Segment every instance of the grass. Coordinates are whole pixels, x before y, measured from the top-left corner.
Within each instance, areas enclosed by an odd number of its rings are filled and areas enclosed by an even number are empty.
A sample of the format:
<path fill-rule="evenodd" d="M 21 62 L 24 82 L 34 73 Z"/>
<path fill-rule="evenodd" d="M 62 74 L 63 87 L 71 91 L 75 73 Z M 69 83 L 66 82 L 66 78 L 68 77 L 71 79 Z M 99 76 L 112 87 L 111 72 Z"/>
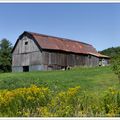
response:
<path fill-rule="evenodd" d="M 71 87 L 80 86 L 81 86 L 81 90 L 86 91 L 90 92 L 88 93 L 92 93 L 94 92 L 99 94 L 100 93 L 103 91 L 104 91 L 110 87 L 119 88 L 120 88 L 120 87 L 117 76 L 113 73 L 110 67 L 97 67 L 93 68 L 74 68 L 70 70 L 66 71 L 58 70 L 60 71 L 39 71 L 35 72 L 19 73 L 1 73 L 0 76 L 0 89 L 13 89 L 23 87 L 30 87 L 31 84 L 36 84 L 34 85 L 48 87 L 52 90 L 57 92 L 58 91 L 66 90 L 67 89 Z"/>
<path fill-rule="evenodd" d="M 16 73 L 0 73 L 0 105 L 1 107 L 0 112 L 0 116 L 5 117 L 47 117 L 53 116 L 54 117 L 73 117 L 71 116 L 80 117 L 96 117 L 94 116 L 101 117 L 120 117 L 120 85 L 117 76 L 113 72 L 110 67 L 103 67 L 85 68 L 81 68 L 77 67 L 70 70 L 64 71 L 61 70 L 57 71 L 40 71 L 36 72 Z M 80 90 L 77 86 L 81 86 Z M 35 84 L 32 87 L 31 84 Z M 9 90 L 3 90 L 7 88 Z M 22 88 L 27 87 L 29 88 Z"/>

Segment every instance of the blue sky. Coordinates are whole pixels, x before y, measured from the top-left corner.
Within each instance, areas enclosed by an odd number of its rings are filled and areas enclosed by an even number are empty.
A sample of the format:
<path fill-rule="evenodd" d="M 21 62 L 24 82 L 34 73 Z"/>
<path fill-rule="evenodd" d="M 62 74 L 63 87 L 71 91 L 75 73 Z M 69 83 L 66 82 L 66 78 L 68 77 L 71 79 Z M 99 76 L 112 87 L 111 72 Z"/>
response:
<path fill-rule="evenodd" d="M 19 35 L 21 34 L 25 31 L 29 31 L 34 32 L 51 35 L 66 38 L 68 38 L 84 42 L 91 44 L 98 50 L 102 50 L 107 48 L 110 47 L 120 46 L 120 3 L 108 3 L 104 4 L 100 3 L 75 3 L 77 4 L 69 3 L 55 3 L 57 4 L 49 3 L 35 3 L 37 4 L 29 3 L 24 4 L 20 3 L 14 4 L 16 3 L 4 3 L 6 4 L 0 3 L 0 39 L 5 38 L 6 38 L 11 41 L 14 45 Z"/>

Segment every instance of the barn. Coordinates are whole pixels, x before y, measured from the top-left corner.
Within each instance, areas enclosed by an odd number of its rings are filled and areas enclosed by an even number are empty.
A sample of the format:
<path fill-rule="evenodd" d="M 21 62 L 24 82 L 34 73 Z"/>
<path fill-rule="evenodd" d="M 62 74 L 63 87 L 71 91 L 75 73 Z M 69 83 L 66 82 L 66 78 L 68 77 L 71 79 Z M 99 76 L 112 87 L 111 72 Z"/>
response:
<path fill-rule="evenodd" d="M 64 38 L 61 38 L 47 35 L 30 32 L 25 31 L 19 36 L 13 48 L 12 53 L 12 71 L 15 72 L 24 72 L 28 71 L 45 70 L 53 70 L 66 69 L 69 65 L 69 67 L 78 66 L 88 66 L 92 67 L 93 66 L 108 65 L 109 63 L 109 57 L 101 54 L 97 52 L 95 48 L 92 45 L 85 43 Z"/>

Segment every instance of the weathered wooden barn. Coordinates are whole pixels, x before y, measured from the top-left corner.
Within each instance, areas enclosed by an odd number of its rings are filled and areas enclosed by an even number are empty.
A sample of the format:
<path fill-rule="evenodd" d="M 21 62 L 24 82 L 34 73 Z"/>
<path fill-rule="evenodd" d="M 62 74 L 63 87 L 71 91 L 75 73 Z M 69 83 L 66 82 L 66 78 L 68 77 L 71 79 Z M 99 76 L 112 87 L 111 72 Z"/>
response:
<path fill-rule="evenodd" d="M 28 32 L 24 32 L 24 33 L 20 35 L 16 42 L 12 51 L 12 71 L 15 72 L 29 71 L 42 70 L 56 70 L 65 68 L 68 66 L 72 67 L 75 66 L 99 66 L 101 60 L 101 65 L 107 65 L 109 61 L 109 57 L 104 55 L 99 54 L 96 50 L 92 45 L 77 41 L 70 40 L 68 39 L 50 36 L 36 33 Z"/>

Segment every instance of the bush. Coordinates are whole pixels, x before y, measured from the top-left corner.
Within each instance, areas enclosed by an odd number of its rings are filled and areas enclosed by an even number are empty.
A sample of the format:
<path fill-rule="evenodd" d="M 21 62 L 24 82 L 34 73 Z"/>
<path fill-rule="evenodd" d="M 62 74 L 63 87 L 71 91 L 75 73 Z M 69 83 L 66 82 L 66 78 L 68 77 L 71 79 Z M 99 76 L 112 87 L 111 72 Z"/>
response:
<path fill-rule="evenodd" d="M 33 85 L 29 88 L 21 88 L 14 90 L 10 90 L 12 91 L 5 90 L 0 92 L 0 114 L 2 117 L 5 116 L 20 116 L 18 117 L 23 116 L 35 116 L 36 114 L 36 112 L 39 106 L 40 107 L 46 106 L 46 104 L 50 101 L 51 97 L 50 90 L 47 88 L 38 88 L 37 86 Z"/>
<path fill-rule="evenodd" d="M 109 88 L 109 89 L 106 93 L 103 100 L 103 105 L 106 116 L 112 116 L 113 117 L 120 116 L 120 91 L 116 90 L 112 88 Z"/>
<path fill-rule="evenodd" d="M 62 91 L 54 95 L 52 91 L 50 89 L 42 87 L 38 87 L 34 85 L 30 86 L 32 87 L 26 88 L 21 88 L 13 90 L 1 90 L 0 93 L 0 116 L 3 117 L 102 117 L 115 117 L 119 117 L 120 115 L 120 91 L 110 88 L 102 94 L 103 95 L 98 97 L 98 95 L 96 94 L 89 94 L 86 92 L 80 92 L 80 87 L 70 88 L 66 91 Z"/>
<path fill-rule="evenodd" d="M 118 76 L 119 82 L 120 84 L 120 55 L 117 55 L 113 57 L 111 61 L 112 65 L 112 69 L 117 76 Z"/>
<path fill-rule="evenodd" d="M 54 97 L 53 98 L 50 103 L 49 103 L 47 107 L 46 106 L 41 109 L 40 110 L 41 116 L 43 116 L 43 117 L 48 115 L 51 116 L 58 117 L 56 116 L 63 117 L 71 117 L 75 115 L 75 111 L 77 107 L 78 101 L 78 95 L 80 87 L 79 86 L 74 88 L 69 88 L 68 91 L 64 92 L 61 92 L 59 93 Z"/>

